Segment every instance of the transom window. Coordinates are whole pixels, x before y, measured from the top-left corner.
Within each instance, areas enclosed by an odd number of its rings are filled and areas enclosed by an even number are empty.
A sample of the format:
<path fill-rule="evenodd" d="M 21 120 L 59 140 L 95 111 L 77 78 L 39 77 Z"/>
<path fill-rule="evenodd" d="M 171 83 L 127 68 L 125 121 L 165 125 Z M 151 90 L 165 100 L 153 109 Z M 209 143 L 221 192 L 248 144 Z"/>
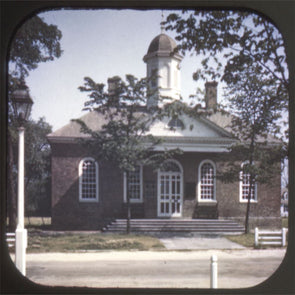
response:
<path fill-rule="evenodd" d="M 255 182 L 254 183 L 252 186 L 251 193 L 250 190 L 250 173 L 244 173 L 242 170 L 240 173 L 240 201 L 243 202 L 247 202 L 249 193 L 250 191 L 250 200 L 255 202 L 256 200 L 257 202 L 257 186 Z M 242 166 L 243 167 L 245 163 L 243 163 Z"/>
<path fill-rule="evenodd" d="M 215 167 L 214 163 L 208 160 L 204 160 L 200 165 L 199 168 L 199 174 L 198 191 L 199 201 L 214 201 L 215 199 Z"/>
<path fill-rule="evenodd" d="M 174 118 L 170 120 L 168 124 L 169 127 L 172 128 L 177 128 L 184 129 L 184 123 L 178 118 Z"/>
<path fill-rule="evenodd" d="M 98 165 L 96 161 L 94 159 L 90 158 L 85 158 L 80 162 L 79 167 L 79 200 L 83 202 L 83 201 L 88 202 L 97 202 L 98 200 Z"/>
<path fill-rule="evenodd" d="M 161 172 L 179 172 L 180 174 L 181 170 L 180 167 L 178 163 L 172 160 L 169 160 L 165 161 L 160 169 Z"/>
<path fill-rule="evenodd" d="M 124 174 L 124 200 L 126 203 L 127 199 L 127 184 L 128 186 L 128 191 L 131 203 L 132 202 L 142 202 L 142 168 L 141 166 L 137 166 L 135 170 Z"/>

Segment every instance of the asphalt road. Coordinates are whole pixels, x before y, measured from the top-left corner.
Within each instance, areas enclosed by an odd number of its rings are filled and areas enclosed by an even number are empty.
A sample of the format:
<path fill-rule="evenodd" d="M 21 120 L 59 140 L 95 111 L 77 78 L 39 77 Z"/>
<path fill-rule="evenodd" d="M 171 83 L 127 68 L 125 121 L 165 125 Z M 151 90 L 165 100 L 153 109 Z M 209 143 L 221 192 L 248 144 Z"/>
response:
<path fill-rule="evenodd" d="M 33 281 L 40 284 L 58 286 L 116 287 L 171 288 L 210 288 L 210 258 L 214 253 L 218 258 L 218 288 L 233 288 L 250 287 L 262 282 L 272 274 L 279 266 L 285 254 L 285 249 L 257 250 L 242 250 L 209 250 L 187 251 L 165 251 L 161 252 L 145 251 L 131 251 L 71 253 L 53 253 L 27 254 L 27 277 Z"/>

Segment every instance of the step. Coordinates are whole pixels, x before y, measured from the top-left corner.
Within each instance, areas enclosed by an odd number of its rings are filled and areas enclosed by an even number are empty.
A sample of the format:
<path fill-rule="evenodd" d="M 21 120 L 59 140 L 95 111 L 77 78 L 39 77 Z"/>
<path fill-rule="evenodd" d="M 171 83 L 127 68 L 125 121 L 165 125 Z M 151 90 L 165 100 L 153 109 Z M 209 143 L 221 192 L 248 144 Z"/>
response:
<path fill-rule="evenodd" d="M 183 232 L 206 233 L 227 233 L 231 232 L 236 233 L 244 231 L 244 227 L 231 220 L 219 220 L 213 219 L 211 220 L 197 219 L 137 219 L 132 219 L 130 222 L 131 231 L 136 232 Z M 111 232 L 122 232 L 126 231 L 127 225 L 126 219 L 118 219 L 113 222 L 106 227 L 104 231 Z"/>

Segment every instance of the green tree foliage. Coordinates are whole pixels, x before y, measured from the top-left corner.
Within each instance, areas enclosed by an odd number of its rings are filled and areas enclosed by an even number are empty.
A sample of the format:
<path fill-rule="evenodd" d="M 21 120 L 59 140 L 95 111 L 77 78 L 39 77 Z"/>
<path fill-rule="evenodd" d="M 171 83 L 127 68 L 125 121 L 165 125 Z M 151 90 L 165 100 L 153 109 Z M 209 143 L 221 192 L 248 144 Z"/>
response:
<path fill-rule="evenodd" d="M 52 127 L 46 122 L 44 118 L 40 118 L 38 121 L 30 120 L 25 123 L 25 155 L 26 153 L 25 162 L 25 190 L 26 200 L 25 207 L 27 216 L 39 214 L 48 215 L 50 211 L 50 175 L 51 177 L 50 168 L 50 159 L 51 151 L 50 146 L 47 140 L 46 135 L 52 131 Z M 17 179 L 18 140 L 17 121 L 15 121 L 9 126 L 12 143 L 12 148 L 13 158 L 15 161 L 13 164 L 13 179 Z"/>
<path fill-rule="evenodd" d="M 184 11 L 180 14 L 170 14 L 165 22 L 167 30 L 174 30 L 177 34 L 176 38 L 180 43 L 179 48 L 183 53 L 192 52 L 198 55 L 202 55 L 203 59 L 200 66 L 193 75 L 194 80 L 202 79 L 207 80 L 220 80 L 226 82 L 226 91 L 225 95 L 228 100 L 228 107 L 232 117 L 232 131 L 242 142 L 231 149 L 237 155 L 227 166 L 227 171 L 219 176 L 225 181 L 235 181 L 241 169 L 240 162 L 246 162 L 242 169 L 244 173 L 250 174 L 250 186 L 245 223 L 245 231 L 248 232 L 249 228 L 248 224 L 250 208 L 250 193 L 256 182 L 266 182 L 270 183 L 275 171 L 274 166 L 279 164 L 282 156 L 282 142 L 274 138 L 281 131 L 278 124 L 282 114 L 288 107 L 288 90 L 289 84 L 283 38 L 277 29 L 266 19 L 261 16 L 249 12 L 231 11 Z M 276 145 L 269 148 L 268 141 L 275 141 Z"/>
<path fill-rule="evenodd" d="M 126 82 L 119 77 L 112 78 L 113 84 L 109 90 L 105 90 L 105 85 L 96 83 L 89 77 L 84 78 L 85 81 L 84 86 L 79 87 L 80 91 L 88 93 L 89 100 L 85 104 L 85 109 L 98 112 L 104 119 L 104 123 L 100 130 L 91 130 L 82 120 L 73 120 L 81 124 L 81 131 L 91 136 L 91 140 L 86 140 L 86 146 L 98 160 L 103 159 L 114 163 L 121 171 L 127 175 L 132 172 L 140 165 L 150 165 L 157 167 L 166 159 L 172 156 L 176 151 L 168 151 L 155 153 L 154 148 L 161 143 L 161 139 L 157 138 L 148 133 L 151 125 L 159 116 L 159 109 L 155 108 L 148 110 L 145 108 L 147 92 L 148 79 L 138 79 L 131 75 L 126 75 Z M 128 211 L 127 220 L 127 232 L 130 232 L 130 198 L 127 185 L 127 207 Z"/>
<path fill-rule="evenodd" d="M 50 192 L 51 168 L 50 163 L 51 149 L 46 137 L 52 131 L 52 127 L 46 122 L 44 118 L 41 118 L 36 122 L 32 120 L 28 121 L 26 126 L 25 149 L 26 153 L 25 164 L 25 170 L 26 172 L 25 177 L 26 203 L 27 216 L 33 215 L 44 216 L 50 216 L 50 201 L 51 199 Z"/>
<path fill-rule="evenodd" d="M 231 81 L 226 88 L 226 94 L 230 104 L 230 108 L 233 114 L 232 125 L 232 132 L 242 141 L 237 146 L 233 146 L 232 151 L 239 155 L 239 160 L 245 163 L 242 168 L 243 173 L 250 175 L 250 186 L 246 213 L 245 226 L 245 232 L 248 233 L 249 229 L 250 197 L 250 193 L 254 188 L 256 182 L 261 183 L 267 183 L 271 185 L 272 181 L 277 175 L 280 168 L 278 165 L 283 161 L 282 142 L 277 136 L 280 131 L 277 121 L 281 116 L 281 101 L 277 99 L 276 92 L 276 84 L 268 84 L 269 80 L 262 75 L 259 68 L 252 65 L 240 73 L 240 79 L 236 81 Z M 241 170 L 241 165 L 231 165 L 230 174 L 234 174 L 239 175 L 238 171 Z"/>
<path fill-rule="evenodd" d="M 26 21 L 17 31 L 12 41 L 9 54 L 9 66 L 8 81 L 9 85 L 8 90 L 9 94 L 9 98 L 12 92 L 17 89 L 29 74 L 30 71 L 36 69 L 39 63 L 44 62 L 51 61 L 61 56 L 62 52 L 60 45 L 62 34 L 60 30 L 56 26 L 47 24 L 37 15 Z M 16 132 L 16 124 L 10 100 L 8 100 L 8 119 L 10 125 L 8 131 L 8 156 L 7 154 L 8 162 L 7 170 L 8 176 L 8 200 L 9 230 L 14 232 L 16 225 L 16 193 L 15 189 L 17 186 L 15 177 L 13 177 L 13 172 L 17 167 L 13 151 L 16 147 L 12 146 L 16 144 L 13 137 Z"/>
<path fill-rule="evenodd" d="M 193 76 L 195 80 L 201 79 L 210 80 L 215 80 L 220 79 L 227 83 L 233 83 L 240 79 L 240 72 L 244 70 L 250 65 L 254 65 L 263 77 L 276 85 L 276 90 L 277 98 L 282 102 L 280 106 L 285 110 L 288 106 L 288 88 L 289 82 L 283 38 L 274 25 L 262 16 L 249 12 L 243 11 L 233 11 L 229 10 L 223 11 L 197 11 L 184 11 L 178 14 L 173 13 L 168 16 L 165 22 L 166 30 L 172 30 L 176 32 L 176 40 L 180 43 L 179 50 L 184 54 L 188 52 L 194 53 L 199 56 L 203 56 L 201 67 L 197 68 Z"/>
<path fill-rule="evenodd" d="M 9 90 L 13 92 L 19 81 L 24 80 L 24 78 L 28 76 L 30 71 L 36 69 L 39 63 L 50 61 L 60 57 L 62 53 L 60 42 L 62 35 L 61 31 L 54 25 L 50 25 L 44 22 L 42 18 L 35 16 L 26 21 L 17 31 L 11 45 L 9 55 Z"/>

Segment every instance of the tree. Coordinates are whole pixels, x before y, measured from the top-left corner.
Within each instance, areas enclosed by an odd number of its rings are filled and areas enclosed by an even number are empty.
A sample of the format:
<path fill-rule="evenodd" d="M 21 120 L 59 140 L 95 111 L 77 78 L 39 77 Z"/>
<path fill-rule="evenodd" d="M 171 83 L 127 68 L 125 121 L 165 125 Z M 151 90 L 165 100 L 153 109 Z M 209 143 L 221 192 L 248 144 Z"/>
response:
<path fill-rule="evenodd" d="M 84 86 L 79 87 L 80 91 L 88 93 L 89 99 L 85 104 L 86 109 L 98 112 L 104 119 L 105 123 L 100 130 L 91 130 L 82 120 L 73 120 L 81 124 L 81 131 L 91 136 L 91 140 L 86 140 L 86 146 L 97 159 L 103 159 L 114 163 L 126 176 L 135 171 L 138 166 L 152 165 L 157 168 L 165 159 L 172 156 L 176 151 L 168 151 L 155 153 L 154 148 L 161 143 L 161 139 L 153 136 L 148 132 L 151 125 L 160 115 L 160 110 L 155 108 L 147 110 L 145 106 L 146 102 L 146 96 L 149 95 L 146 91 L 148 83 L 147 79 L 138 79 L 131 75 L 126 75 L 126 83 L 119 77 L 111 78 L 112 84 L 108 91 L 105 91 L 105 85 L 96 83 L 89 77 L 84 78 L 85 81 Z M 129 185 L 127 185 L 127 233 L 130 233 L 130 224 L 131 214 Z"/>
<path fill-rule="evenodd" d="M 27 155 L 25 162 L 25 169 L 26 173 L 25 178 L 25 187 L 27 198 L 26 206 L 27 216 L 34 214 L 39 214 L 39 216 L 49 215 L 50 209 L 50 181 L 51 177 L 50 168 L 50 163 L 51 149 L 46 137 L 52 130 L 52 127 L 46 122 L 44 118 L 40 118 L 37 122 L 31 120 L 27 122 L 26 127 L 25 148 Z"/>
<path fill-rule="evenodd" d="M 60 40 L 62 36 L 61 32 L 56 26 L 47 24 L 39 16 L 34 16 L 23 24 L 16 33 L 12 42 L 9 57 L 9 75 L 8 79 L 9 83 L 8 92 L 9 90 L 9 97 L 13 91 L 18 88 L 21 83 L 23 83 L 31 70 L 36 69 L 39 63 L 50 61 L 61 56 Z M 15 163 L 15 158 L 13 157 L 12 134 L 15 130 L 16 123 L 14 118 L 10 99 L 8 102 L 8 118 L 9 124 L 8 135 L 8 163 L 7 167 L 8 179 L 8 186 L 9 230 L 14 231 L 16 227 L 16 204 L 15 179 L 13 176 L 13 172 L 16 166 Z"/>
<path fill-rule="evenodd" d="M 262 16 L 243 11 L 185 11 L 181 14 L 170 14 L 165 21 L 166 29 L 177 31 L 176 40 L 180 41 L 179 48 L 183 54 L 190 51 L 203 56 L 201 66 L 193 75 L 194 80 L 203 79 L 220 79 L 227 84 L 227 96 L 231 112 L 235 114 L 233 118 L 233 131 L 244 143 L 233 148 L 247 164 L 243 166 L 243 173 L 250 174 L 250 185 L 245 223 L 245 231 L 248 232 L 248 224 L 251 192 L 256 181 L 265 182 L 271 179 L 271 168 L 281 154 L 281 150 L 270 153 L 265 153 L 267 139 L 266 134 L 271 133 L 278 135 L 280 114 L 288 109 L 288 96 L 289 80 L 282 36 L 272 24 Z M 221 178 L 229 180 L 242 167 L 236 167 L 233 163 L 230 168 Z"/>
<path fill-rule="evenodd" d="M 50 190 L 48 190 L 50 179 L 50 157 L 51 151 L 50 146 L 47 140 L 46 135 L 52 131 L 52 127 L 45 121 L 45 118 L 39 118 L 39 121 L 30 120 L 25 123 L 26 134 L 25 139 L 25 149 L 26 153 L 25 162 L 25 190 L 27 198 L 26 199 L 26 215 L 28 216 L 32 214 L 41 213 L 44 208 L 41 210 L 43 203 L 47 203 L 47 213 L 48 211 L 48 201 L 50 198 Z M 18 141 L 17 126 L 12 126 L 10 131 L 12 142 L 13 158 L 17 160 L 18 154 Z M 13 178 L 17 179 L 17 165 L 15 162 L 13 172 Z"/>
<path fill-rule="evenodd" d="M 13 91 L 19 82 L 23 80 L 28 76 L 30 71 L 36 69 L 39 63 L 44 62 L 51 61 L 61 56 L 62 52 L 60 45 L 60 41 L 62 34 L 60 30 L 56 26 L 45 23 L 43 19 L 37 16 L 34 16 L 25 22 L 16 33 L 12 42 L 9 54 L 9 92 Z"/>
<path fill-rule="evenodd" d="M 226 94 L 230 103 L 230 108 L 233 115 L 232 124 L 232 132 L 242 141 L 237 145 L 232 147 L 232 152 L 238 154 L 238 159 L 244 163 L 242 167 L 233 160 L 234 164 L 232 164 L 230 168 L 223 176 L 230 181 L 235 181 L 234 175 L 249 175 L 249 186 L 247 200 L 247 205 L 245 223 L 245 233 L 249 233 L 249 219 L 251 198 L 254 193 L 256 183 L 266 183 L 270 185 L 277 171 L 276 166 L 282 161 L 282 143 L 276 136 L 280 130 L 277 121 L 281 117 L 280 106 L 280 102 L 276 96 L 276 84 L 269 85 L 269 80 L 264 78 L 259 69 L 253 65 L 240 72 L 240 78 L 228 84 L 226 88 Z M 237 172 L 242 171 L 242 174 Z M 243 179 L 238 180 L 243 182 Z M 271 143 L 272 146 L 267 145 Z"/>
<path fill-rule="evenodd" d="M 169 15 L 164 23 L 167 30 L 172 30 L 176 32 L 176 40 L 180 42 L 178 48 L 183 54 L 190 52 L 204 56 L 200 66 L 193 75 L 194 80 L 202 79 L 213 80 L 220 79 L 226 83 L 235 82 L 239 77 L 240 71 L 250 65 L 254 65 L 265 79 L 274 81 L 277 86 L 276 91 L 277 99 L 281 101 L 281 110 L 286 110 L 288 106 L 288 92 L 289 82 L 283 38 L 274 25 L 260 15 L 244 11 L 219 10 L 213 11 L 195 10 L 197 11 L 184 11 L 180 14 L 173 13 Z"/>

